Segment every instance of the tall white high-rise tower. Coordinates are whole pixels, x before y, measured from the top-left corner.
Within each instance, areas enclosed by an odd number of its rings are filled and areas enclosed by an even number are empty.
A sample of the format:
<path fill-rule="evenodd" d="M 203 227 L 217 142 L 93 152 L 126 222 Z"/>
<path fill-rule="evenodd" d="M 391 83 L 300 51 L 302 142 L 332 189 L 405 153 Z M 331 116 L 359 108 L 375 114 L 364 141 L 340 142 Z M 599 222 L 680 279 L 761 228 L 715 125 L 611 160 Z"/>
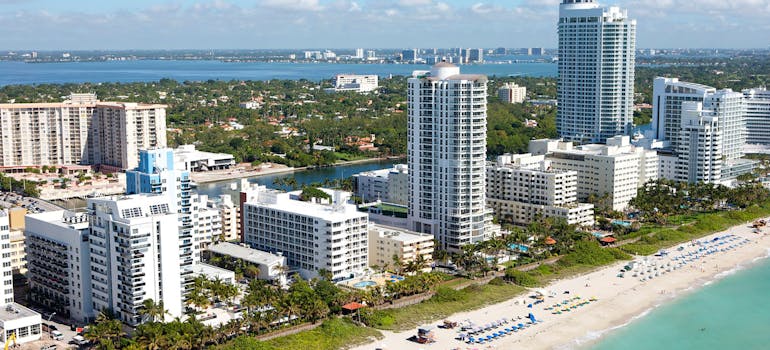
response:
<path fill-rule="evenodd" d="M 450 63 L 440 62 L 429 71 L 415 71 L 408 81 L 408 156 L 409 188 L 409 228 L 415 231 L 433 234 L 444 250 L 456 251 L 463 245 L 482 241 L 496 233 L 491 221 L 491 211 L 486 208 L 485 187 L 487 88 L 487 77 L 483 75 L 460 74 L 460 68 Z"/>
<path fill-rule="evenodd" d="M 593 0 L 563 0 L 560 6 L 560 13 L 558 26 L 559 40 L 558 68 L 559 74 L 557 87 L 558 101 L 557 130 L 560 136 L 566 140 L 584 143 L 591 142 L 602 143 L 608 138 L 629 132 L 633 119 L 636 21 L 628 18 L 626 10 L 622 10 L 618 7 L 602 7 Z"/>

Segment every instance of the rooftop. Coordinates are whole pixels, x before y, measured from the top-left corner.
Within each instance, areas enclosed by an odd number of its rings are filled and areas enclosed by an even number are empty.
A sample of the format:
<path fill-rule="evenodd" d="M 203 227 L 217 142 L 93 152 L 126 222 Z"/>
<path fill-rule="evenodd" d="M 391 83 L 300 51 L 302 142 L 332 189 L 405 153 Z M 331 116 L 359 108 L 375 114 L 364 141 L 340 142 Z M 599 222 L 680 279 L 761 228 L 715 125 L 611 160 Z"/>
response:
<path fill-rule="evenodd" d="M 0 322 L 4 326 L 4 322 L 30 317 L 40 317 L 40 314 L 21 305 L 16 303 L 10 303 L 0 308 Z"/>
<path fill-rule="evenodd" d="M 404 242 L 406 243 L 416 241 L 433 240 L 433 234 L 420 233 L 399 228 L 376 224 L 370 226 L 369 233 L 378 232 L 381 237 L 386 236 L 393 240 Z"/>
<path fill-rule="evenodd" d="M 88 228 L 89 225 L 88 216 L 83 213 L 77 213 L 66 210 L 60 210 L 56 211 L 50 211 L 27 215 L 28 217 L 42 221 L 64 228 L 76 229 L 79 230 Z"/>
<path fill-rule="evenodd" d="M 223 242 L 212 245 L 207 249 L 210 251 L 217 254 L 230 256 L 249 262 L 264 265 L 283 264 L 285 257 L 267 252 L 254 249 L 227 242 Z"/>

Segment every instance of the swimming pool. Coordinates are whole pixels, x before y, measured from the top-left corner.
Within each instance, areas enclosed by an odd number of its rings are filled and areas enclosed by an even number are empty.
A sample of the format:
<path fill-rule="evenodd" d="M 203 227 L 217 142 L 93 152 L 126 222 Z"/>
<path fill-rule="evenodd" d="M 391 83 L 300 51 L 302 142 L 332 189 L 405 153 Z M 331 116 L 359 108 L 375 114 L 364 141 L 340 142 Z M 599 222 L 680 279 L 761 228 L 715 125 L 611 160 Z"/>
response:
<path fill-rule="evenodd" d="M 353 286 L 357 288 L 365 288 L 371 286 L 377 285 L 377 283 L 373 281 L 362 281 L 354 284 Z"/>

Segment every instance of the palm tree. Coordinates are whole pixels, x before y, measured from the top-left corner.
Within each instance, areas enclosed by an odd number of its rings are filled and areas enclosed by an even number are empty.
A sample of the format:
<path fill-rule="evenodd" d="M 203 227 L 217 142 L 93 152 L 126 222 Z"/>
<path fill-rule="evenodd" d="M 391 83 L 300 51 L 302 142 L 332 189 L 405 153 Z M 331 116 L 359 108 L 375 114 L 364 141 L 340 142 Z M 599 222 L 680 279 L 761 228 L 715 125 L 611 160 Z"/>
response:
<path fill-rule="evenodd" d="M 261 272 L 258 266 L 257 266 L 253 264 L 248 264 L 244 269 L 244 274 L 249 277 L 252 278 L 258 278 Z"/>
<path fill-rule="evenodd" d="M 138 326 L 135 333 L 134 338 L 138 344 L 142 346 L 142 348 L 153 350 L 159 349 L 163 349 L 167 340 L 163 333 L 164 333 L 163 324 L 155 322 L 150 322 Z"/>
<path fill-rule="evenodd" d="M 142 303 L 142 305 L 137 312 L 145 321 L 155 322 L 158 318 L 162 320 L 164 316 L 168 313 L 164 307 L 163 301 L 156 303 L 153 299 L 145 299 Z"/>
<path fill-rule="evenodd" d="M 94 324 L 89 327 L 85 334 L 85 338 L 95 343 L 99 344 L 104 348 L 113 349 L 117 346 L 115 342 L 121 338 L 125 333 L 123 332 L 122 323 L 118 320 L 113 318 L 112 314 L 108 311 L 102 311 L 97 317 Z"/>

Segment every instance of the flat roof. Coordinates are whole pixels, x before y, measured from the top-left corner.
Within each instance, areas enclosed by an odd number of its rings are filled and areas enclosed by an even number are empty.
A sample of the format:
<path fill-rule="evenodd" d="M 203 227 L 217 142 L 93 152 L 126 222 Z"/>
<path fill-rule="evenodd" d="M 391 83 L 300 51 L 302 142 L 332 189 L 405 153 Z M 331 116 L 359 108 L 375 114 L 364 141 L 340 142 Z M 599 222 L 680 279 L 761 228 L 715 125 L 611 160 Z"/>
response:
<path fill-rule="evenodd" d="M 230 274 L 234 274 L 234 271 L 229 270 L 212 265 L 207 264 L 203 263 L 199 263 L 192 266 L 195 273 L 207 275 L 209 276 L 214 275 Z"/>
<path fill-rule="evenodd" d="M 278 263 L 283 264 L 285 257 L 263 251 L 241 246 L 236 244 L 225 242 L 221 242 L 213 245 L 208 248 L 209 251 L 222 255 L 226 255 L 246 261 L 263 265 L 270 265 Z"/>
<path fill-rule="evenodd" d="M 379 232 L 382 237 L 387 237 L 393 240 L 404 242 L 421 241 L 427 238 L 433 239 L 433 235 L 425 233 L 420 233 L 400 228 L 393 227 L 384 225 L 375 224 L 370 226 L 369 232 Z"/>
<path fill-rule="evenodd" d="M 14 302 L 0 307 L 0 321 L 5 322 L 18 319 L 37 316 L 40 317 L 40 314 L 34 311 Z"/>

